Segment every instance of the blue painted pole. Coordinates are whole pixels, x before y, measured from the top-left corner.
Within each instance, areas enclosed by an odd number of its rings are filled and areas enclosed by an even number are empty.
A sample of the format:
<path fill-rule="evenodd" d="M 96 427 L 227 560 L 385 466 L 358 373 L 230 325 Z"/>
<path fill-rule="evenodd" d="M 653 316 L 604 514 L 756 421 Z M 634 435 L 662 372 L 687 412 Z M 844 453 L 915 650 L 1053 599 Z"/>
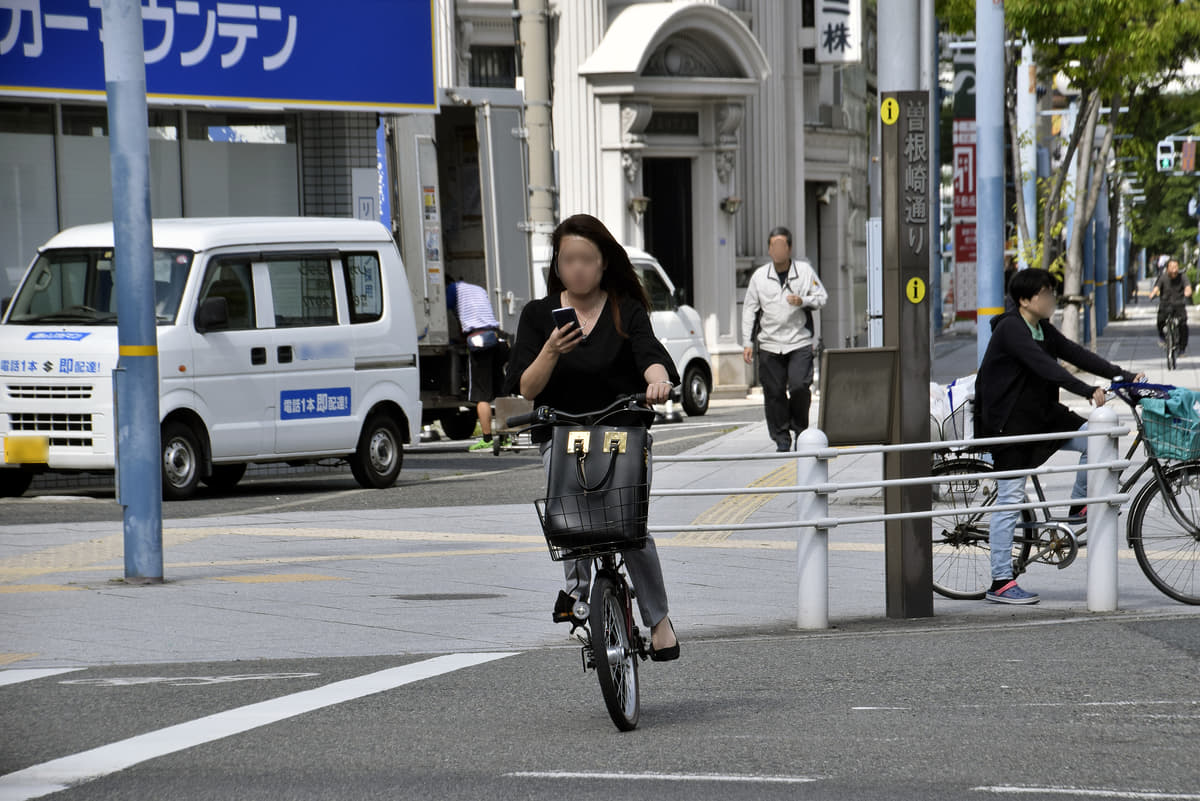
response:
<path fill-rule="evenodd" d="M 1004 54 L 1004 5 L 997 0 L 976 0 L 976 73 L 977 163 L 978 171 L 977 194 L 977 362 L 981 362 L 990 339 L 991 319 L 1004 312 L 1003 291 L 1005 210 L 1004 205 L 1004 105 L 1005 77 Z"/>
<path fill-rule="evenodd" d="M 1109 318 L 1109 302 L 1110 294 L 1109 287 L 1112 282 L 1109 255 L 1109 243 L 1110 221 L 1108 200 L 1109 190 L 1107 175 L 1101 177 L 1102 184 L 1100 198 L 1095 214 L 1096 225 L 1095 232 L 1095 292 L 1094 303 L 1097 337 L 1103 334 Z"/>
<path fill-rule="evenodd" d="M 124 543 L 125 581 L 132 583 L 160 583 L 163 579 L 162 520 L 157 339 L 155 324 L 150 188 L 150 169 L 141 0 L 102 0 L 105 71 L 113 199 L 114 265 L 119 314 L 118 327 L 118 367 L 114 374 L 114 400 L 117 434 L 118 501 L 124 508 Z"/>

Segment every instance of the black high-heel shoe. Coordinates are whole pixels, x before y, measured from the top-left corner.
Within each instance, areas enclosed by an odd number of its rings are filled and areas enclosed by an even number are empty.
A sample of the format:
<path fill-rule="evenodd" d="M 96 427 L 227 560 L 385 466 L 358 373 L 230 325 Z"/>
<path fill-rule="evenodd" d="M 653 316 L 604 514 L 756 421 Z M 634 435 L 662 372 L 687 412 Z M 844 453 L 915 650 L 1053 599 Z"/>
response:
<path fill-rule="evenodd" d="M 655 649 L 651 643 L 648 647 L 651 661 L 661 662 L 672 661 L 678 659 L 680 655 L 680 649 L 677 634 L 675 645 L 661 649 Z M 667 621 L 674 635 L 675 632 L 672 622 L 668 617 Z"/>
<path fill-rule="evenodd" d="M 575 597 L 560 589 L 553 612 L 553 621 L 556 623 L 573 622 L 574 618 L 573 613 L 573 609 L 577 600 Z"/>

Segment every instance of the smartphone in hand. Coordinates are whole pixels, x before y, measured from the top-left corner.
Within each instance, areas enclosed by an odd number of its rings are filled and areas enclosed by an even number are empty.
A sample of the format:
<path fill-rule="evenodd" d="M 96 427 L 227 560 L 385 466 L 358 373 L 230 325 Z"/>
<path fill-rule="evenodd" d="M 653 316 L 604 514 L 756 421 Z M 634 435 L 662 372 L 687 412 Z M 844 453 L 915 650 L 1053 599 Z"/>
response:
<path fill-rule="evenodd" d="M 577 328 L 581 328 L 576 310 L 571 306 L 557 308 L 552 310 L 553 319 L 557 328 L 564 329 L 573 323 Z"/>

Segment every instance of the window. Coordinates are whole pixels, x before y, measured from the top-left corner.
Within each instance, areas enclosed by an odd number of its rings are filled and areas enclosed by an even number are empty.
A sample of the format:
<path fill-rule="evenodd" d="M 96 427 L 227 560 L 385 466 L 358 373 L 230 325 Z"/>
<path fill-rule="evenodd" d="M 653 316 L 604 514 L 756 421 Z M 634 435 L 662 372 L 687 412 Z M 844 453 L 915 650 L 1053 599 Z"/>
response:
<path fill-rule="evenodd" d="M 210 298 L 225 298 L 228 316 L 227 323 L 219 330 L 244 330 L 256 328 L 256 321 L 251 266 L 248 259 L 231 259 L 218 262 L 211 266 L 203 284 L 200 296 L 200 304 Z"/>
<path fill-rule="evenodd" d="M 506 88 L 515 88 L 516 84 L 515 48 L 508 46 L 475 46 L 470 48 L 470 64 L 469 85 L 479 87 Z"/>
<path fill-rule="evenodd" d="M 294 144 L 297 140 L 295 119 L 288 115 L 272 114 L 202 112 L 189 112 L 187 119 L 187 135 L 189 140 L 238 144 L 242 143 L 265 144 Z"/>
<path fill-rule="evenodd" d="M 0 133 L 54 134 L 53 106 L 29 103 L 0 103 Z"/>
<path fill-rule="evenodd" d="M 383 302 L 380 265 L 378 253 L 362 253 L 360 254 L 343 254 L 342 258 L 346 284 L 349 296 L 350 319 L 353 324 L 377 321 L 381 318 Z"/>
<path fill-rule="evenodd" d="M 64 105 L 61 110 L 62 132 L 66 136 L 99 137 L 108 136 L 108 114 L 106 106 L 76 106 Z M 163 109 L 149 109 L 147 121 L 148 127 L 148 138 L 153 141 L 178 141 L 179 121 L 179 113 L 173 110 Z"/>
<path fill-rule="evenodd" d="M 634 267 L 650 301 L 652 311 L 674 311 L 676 308 L 674 300 L 667 286 L 653 267 L 647 264 L 634 262 Z"/>
<path fill-rule="evenodd" d="M 331 325 L 335 325 L 337 320 L 330 260 L 326 257 L 281 258 L 269 261 L 267 265 L 270 278 L 276 328 Z"/>

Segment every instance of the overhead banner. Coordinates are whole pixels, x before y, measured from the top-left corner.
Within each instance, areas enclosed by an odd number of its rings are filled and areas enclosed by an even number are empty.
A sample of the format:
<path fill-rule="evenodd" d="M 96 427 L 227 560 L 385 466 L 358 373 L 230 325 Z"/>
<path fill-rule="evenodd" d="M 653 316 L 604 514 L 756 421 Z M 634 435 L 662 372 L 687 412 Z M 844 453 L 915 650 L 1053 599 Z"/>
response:
<path fill-rule="evenodd" d="M 212 0 L 144 0 L 142 8 L 148 98 L 151 103 L 246 108 L 332 109 L 350 111 L 437 111 L 434 54 L 433 0 L 356 0 L 348 4 L 319 0 L 267 0 L 261 4 Z M 105 99 L 100 0 L 3 0 L 0 4 L 0 96 Z"/>

